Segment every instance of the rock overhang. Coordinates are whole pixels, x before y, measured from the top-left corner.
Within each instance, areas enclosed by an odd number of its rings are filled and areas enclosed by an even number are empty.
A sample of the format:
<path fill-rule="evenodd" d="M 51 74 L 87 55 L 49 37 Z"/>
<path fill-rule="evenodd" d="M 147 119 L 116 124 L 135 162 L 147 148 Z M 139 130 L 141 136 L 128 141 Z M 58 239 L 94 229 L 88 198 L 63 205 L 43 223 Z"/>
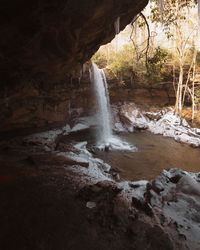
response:
<path fill-rule="evenodd" d="M 105 0 L 101 1 L 97 0 L 84 0 L 33 1 L 15 0 L 17 1 L 2 1 L 0 9 L 0 27 L 1 35 L 0 46 L 1 50 L 0 59 L 0 79 L 1 83 L 0 94 L 0 101 L 2 110 L 1 115 L 1 131 L 9 131 L 15 129 L 44 126 L 49 123 L 62 122 L 65 120 L 68 106 L 67 101 L 62 105 L 60 105 L 60 91 L 52 91 L 53 88 L 62 89 L 62 85 L 67 97 L 70 91 L 66 86 L 70 86 L 71 77 L 78 77 L 83 63 L 89 59 L 97 51 L 100 46 L 109 42 L 115 35 L 114 23 L 120 16 L 120 31 L 147 5 L 148 0 Z M 57 106 L 62 106 L 58 116 L 55 111 Z M 47 101 L 50 97 L 53 100 L 50 106 Z"/>

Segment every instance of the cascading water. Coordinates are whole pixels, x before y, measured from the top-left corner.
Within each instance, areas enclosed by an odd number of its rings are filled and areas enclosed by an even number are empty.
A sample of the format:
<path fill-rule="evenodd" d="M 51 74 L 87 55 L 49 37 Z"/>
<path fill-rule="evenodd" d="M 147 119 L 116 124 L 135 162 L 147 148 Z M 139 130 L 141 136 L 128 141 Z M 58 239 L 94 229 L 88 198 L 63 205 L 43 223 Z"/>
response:
<path fill-rule="evenodd" d="M 110 107 L 109 97 L 107 83 L 104 71 L 101 69 L 99 69 L 95 63 L 92 63 L 92 69 L 90 72 L 90 78 L 94 85 L 95 94 L 97 99 L 98 111 L 98 123 L 101 124 L 101 133 L 97 136 L 100 138 L 96 139 L 102 144 L 106 144 L 105 145 L 109 144 L 109 141 L 112 136 L 112 120 L 111 116 Z"/>
<path fill-rule="evenodd" d="M 112 128 L 112 118 L 110 104 L 109 95 L 106 77 L 104 72 L 101 68 L 100 70 L 95 63 L 92 63 L 92 66 L 90 70 L 90 79 L 94 86 L 94 90 L 97 101 L 97 124 L 99 128 L 97 135 L 97 147 L 101 149 L 110 148 L 108 149 L 121 150 L 129 150 L 134 151 L 137 149 L 136 148 L 121 140 L 117 137 L 113 135 Z"/>

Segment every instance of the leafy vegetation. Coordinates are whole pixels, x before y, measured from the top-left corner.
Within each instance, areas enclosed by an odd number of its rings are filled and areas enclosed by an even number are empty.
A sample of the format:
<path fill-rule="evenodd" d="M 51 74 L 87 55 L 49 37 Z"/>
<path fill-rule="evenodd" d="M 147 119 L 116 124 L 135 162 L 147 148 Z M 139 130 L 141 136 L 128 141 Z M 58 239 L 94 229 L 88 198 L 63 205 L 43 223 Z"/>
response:
<path fill-rule="evenodd" d="M 148 59 L 149 69 L 149 81 L 153 83 L 158 83 L 163 81 L 165 76 L 166 76 L 167 72 L 166 71 L 165 64 L 167 60 L 171 57 L 170 53 L 165 49 L 164 49 L 159 46 L 155 49 L 155 51 L 151 58 Z"/>
<path fill-rule="evenodd" d="M 138 62 L 135 53 L 135 47 L 130 43 L 124 45 L 123 49 L 117 52 L 112 51 L 109 56 L 109 60 L 107 59 L 105 54 L 103 50 L 98 51 L 93 57 L 92 60 L 101 68 L 107 68 L 107 73 L 110 77 L 117 78 L 124 85 L 127 79 L 131 79 L 132 76 L 137 77 L 137 84 L 140 85 L 151 86 L 159 84 L 167 77 L 171 78 L 170 73 L 167 68 L 166 70 L 165 63 L 173 56 L 167 50 L 159 46 L 151 53 L 151 57 L 148 58 L 149 69 L 147 74 L 145 62 L 145 56 L 143 55 Z"/>
<path fill-rule="evenodd" d="M 129 27 L 122 34 L 128 38 L 123 47 L 118 48 L 118 38 L 115 39 L 117 45 L 107 46 L 106 48 L 102 48 L 94 55 L 93 59 L 101 68 L 105 68 L 109 77 L 118 79 L 121 84 L 126 85 L 128 81 L 134 84 L 145 86 L 150 88 L 162 86 L 171 83 L 174 89 L 176 98 L 175 110 L 181 114 L 184 107 L 185 100 L 190 101 L 192 105 L 192 119 L 194 119 L 195 110 L 199 109 L 200 97 L 200 82 L 199 78 L 200 64 L 200 53 L 197 48 L 198 32 L 197 10 L 196 0 L 163 0 L 164 6 L 161 11 L 157 0 L 151 0 L 151 6 L 145 15 L 139 15 Z M 157 36 L 159 32 L 163 34 L 159 39 L 164 42 L 158 42 Z M 154 27 L 154 33 L 150 32 L 150 28 L 148 22 Z"/>
<path fill-rule="evenodd" d="M 100 51 L 100 50 L 96 52 L 92 58 L 92 61 L 97 64 L 100 68 L 105 68 L 107 66 L 107 62 L 106 55 L 104 52 L 105 51 Z"/>

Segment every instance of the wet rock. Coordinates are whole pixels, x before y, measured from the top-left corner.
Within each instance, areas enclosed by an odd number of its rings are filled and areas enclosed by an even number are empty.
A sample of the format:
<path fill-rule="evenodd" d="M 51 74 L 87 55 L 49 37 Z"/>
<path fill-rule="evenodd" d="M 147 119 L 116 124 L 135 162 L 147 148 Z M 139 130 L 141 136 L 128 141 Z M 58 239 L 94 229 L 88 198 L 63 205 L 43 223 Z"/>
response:
<path fill-rule="evenodd" d="M 105 145 L 105 150 L 107 153 L 110 149 L 110 145 Z"/>
<path fill-rule="evenodd" d="M 162 200 L 160 196 L 157 194 L 159 193 L 157 193 L 152 190 L 150 190 L 149 193 L 149 203 L 150 203 L 152 207 L 157 207 L 161 208 L 162 206 Z"/>
<path fill-rule="evenodd" d="M 182 240 L 187 240 L 187 237 L 183 234 L 180 233 L 179 236 Z"/>
<path fill-rule="evenodd" d="M 170 180 L 172 183 L 177 184 L 182 177 L 182 175 L 176 175 L 172 177 L 171 176 Z"/>
<path fill-rule="evenodd" d="M 33 142 L 35 144 L 23 143 L 23 140 L 17 139 L 10 149 L 12 153 L 15 148 L 15 155 L 11 154 L 12 162 L 8 161 L 9 153 L 0 165 L 4 172 L 8 165 L 4 166 L 4 161 L 12 165 L 11 174 L 7 175 L 2 172 L 0 183 L 1 203 L 0 212 L 3 223 L 0 223 L 1 230 L 0 241 L 5 239 L 9 241 L 17 235 L 21 240 L 31 237 L 31 245 L 36 238 L 41 244 L 45 242 L 47 250 L 53 246 L 48 244 L 50 234 L 52 239 L 60 236 L 60 230 L 64 232 L 57 242 L 61 242 L 65 239 L 66 233 L 72 235 L 75 242 L 84 237 L 85 233 L 89 235 L 86 241 L 86 249 L 88 250 L 88 244 L 91 244 L 91 250 L 99 244 L 99 236 L 103 240 L 108 236 L 103 247 L 97 249 L 134 249 L 138 250 L 145 249 L 155 250 L 159 249 L 194 250 L 199 249 L 200 221 L 200 191 L 199 174 L 190 173 L 177 169 L 164 170 L 154 181 L 123 182 L 105 181 L 98 182 L 98 177 L 92 184 L 91 177 L 86 174 L 87 169 L 80 168 L 85 173 L 72 173 L 71 168 L 63 167 L 82 164 L 78 160 L 69 158 L 66 153 L 52 151 L 52 153 L 40 151 L 41 143 Z M 84 150 L 87 143 L 83 142 L 77 148 L 77 158 L 80 151 L 88 157 L 88 152 Z M 18 226 L 13 229 L 14 237 L 9 233 L 10 225 L 17 221 Z M 42 238 L 44 225 L 48 233 L 47 238 Z M 74 200 L 69 200 L 69 190 L 73 191 Z M 70 147 L 60 144 L 61 149 L 70 151 Z M 39 151 L 35 153 L 29 150 L 30 145 Z M 33 225 L 32 220 L 37 216 L 37 226 Z M 102 162 L 94 159 L 92 160 L 101 167 Z M 77 216 L 76 227 L 72 230 L 73 223 Z M 56 247 L 60 249 L 69 249 L 69 244 L 64 247 Z M 17 249 L 25 249 L 24 242 Z M 51 228 L 47 222 L 51 225 L 52 219 L 56 223 Z M 85 219 L 86 225 L 82 231 L 82 223 Z M 41 222 L 46 213 L 50 214 Z M 83 162 L 87 167 L 90 162 Z M 109 170 L 117 173 L 118 169 Z M 24 228 L 20 229 L 21 223 L 24 224 Z M 73 184 L 73 177 L 77 183 Z M 24 220 L 24 213 L 28 219 Z M 82 249 L 81 246 L 73 249 Z M 4 149 L 6 144 L 1 144 Z M 64 210 L 69 205 L 70 209 Z M 110 248 L 109 242 L 113 241 Z M 66 231 L 66 225 L 70 226 Z M 33 231 L 26 233 L 28 229 Z M 30 196 L 33 191 L 34 197 Z M 45 143 L 41 142 L 43 148 Z M 53 229 L 58 228 L 55 233 Z M 39 229 L 43 230 L 37 234 Z M 31 233 L 35 234 L 33 239 Z M 95 240 L 91 243 L 93 236 Z M 61 219 L 57 221 L 59 215 Z M 33 249 L 38 249 L 34 245 Z M 79 217 L 80 213 L 84 216 Z"/>
<path fill-rule="evenodd" d="M 117 181 L 121 180 L 120 179 L 120 170 L 118 168 L 112 167 L 111 168 L 109 173 L 113 176 L 113 178 Z"/>
<path fill-rule="evenodd" d="M 156 113 L 154 112 L 145 112 L 145 116 L 147 116 L 150 120 L 154 120 L 158 121 L 163 115 L 163 113 L 161 112 Z"/>
<path fill-rule="evenodd" d="M 109 172 L 111 168 L 111 166 L 105 163 L 102 165 L 102 167 L 103 171 L 107 173 L 109 173 Z"/>
<path fill-rule="evenodd" d="M 147 215 L 152 217 L 153 216 L 153 212 L 151 207 L 150 204 L 149 204 L 140 198 L 134 197 L 132 197 L 132 205 L 137 208 L 137 209 L 146 213 Z"/>
<path fill-rule="evenodd" d="M 175 169 L 171 169 L 167 172 L 168 171 L 163 171 L 163 176 L 167 177 L 172 183 L 177 184 L 182 177 L 185 176 L 185 172 L 177 168 L 173 168 Z"/>
<path fill-rule="evenodd" d="M 147 231 L 147 235 L 148 239 L 151 239 L 151 244 L 150 242 L 151 248 L 151 249 L 155 249 L 170 250 L 175 250 L 172 240 L 169 234 L 165 232 L 163 228 L 161 226 L 155 225 L 155 226 Z"/>
<path fill-rule="evenodd" d="M 49 147 L 45 145 L 44 148 L 45 153 L 46 152 L 50 152 L 51 151 L 51 147 L 50 149 Z"/>
<path fill-rule="evenodd" d="M 88 200 L 88 198 L 94 201 L 99 201 L 106 198 L 107 200 L 111 200 L 119 194 L 122 190 L 122 188 L 119 188 L 114 182 L 108 181 L 101 181 L 103 182 L 99 182 L 96 184 L 87 186 L 80 190 L 79 195 L 83 198 L 87 200 Z"/>
<path fill-rule="evenodd" d="M 55 246 L 59 249 L 77 249 L 96 250 L 107 249 L 113 250 L 134 249 L 139 250 L 143 249 L 156 250 L 164 249 L 169 250 L 173 249 L 178 250 L 199 249 L 200 219 L 199 213 L 200 209 L 199 178 L 198 174 L 187 173 L 178 169 L 164 170 L 159 177 L 152 181 L 124 182 L 104 181 L 92 183 L 89 176 L 80 172 L 71 172 L 70 168 L 62 168 L 70 164 L 81 165 L 78 160 L 65 157 L 65 153 L 58 152 L 47 153 L 42 152 L 33 153 L 28 150 L 28 143 L 22 146 L 19 139 L 20 147 L 16 148 L 18 153 L 12 158 L 14 174 L 6 175 L 1 175 L 0 186 L 1 201 L 0 212 L 2 219 L 0 225 L 1 232 L 0 237 L 0 243 L 4 242 L 13 246 L 7 249 L 37 249 L 39 245 L 35 244 L 35 240 L 48 250 Z M 178 182 L 169 180 L 177 175 L 181 177 Z M 69 150 L 70 148 L 60 145 L 63 150 Z M 1 164 L 0 170 L 8 168 Z M 117 169 L 110 170 L 118 173 Z M 28 166 L 32 171 L 27 171 Z M 12 233 L 9 233 L 12 226 Z M 28 151 L 24 152 L 25 147 Z"/>
<path fill-rule="evenodd" d="M 177 187 L 176 187 L 178 192 L 181 192 L 188 195 L 194 196 L 194 195 L 200 198 L 200 183 L 199 183 L 190 176 L 189 175 L 185 175 L 185 176 L 181 178 L 177 185 Z"/>
<path fill-rule="evenodd" d="M 146 112 L 142 109 L 133 103 L 123 105 L 120 109 L 120 118 L 123 124 L 129 128 L 133 127 L 137 129 L 146 129 L 155 134 L 160 134 L 164 136 L 171 137 L 176 141 L 188 144 L 194 147 L 200 147 L 200 138 L 198 134 L 196 134 L 194 129 L 190 127 L 186 120 L 180 117 L 174 110 L 170 110 L 166 109 L 158 112 Z"/>
<path fill-rule="evenodd" d="M 91 201 L 89 201 L 86 203 L 86 207 L 90 209 L 92 209 L 96 207 L 96 203 Z"/>
<path fill-rule="evenodd" d="M 72 152 L 76 154 L 79 154 L 79 150 L 75 148 L 70 144 L 59 142 L 56 147 L 56 150 L 62 152 Z"/>
<path fill-rule="evenodd" d="M 86 168 L 89 166 L 89 162 L 85 162 L 77 161 L 66 156 L 64 156 L 58 155 L 54 153 L 50 154 L 46 153 L 47 154 L 41 154 L 33 155 L 29 156 L 29 158 L 35 165 L 40 166 L 67 166 L 78 165 Z"/>
<path fill-rule="evenodd" d="M 159 193 L 163 191 L 164 190 L 164 186 L 162 182 L 162 178 L 161 177 L 157 177 L 156 179 L 152 181 L 152 188 L 155 192 Z"/>
<path fill-rule="evenodd" d="M 136 189 L 134 188 L 139 188 L 141 186 L 139 184 L 131 183 L 129 181 L 129 185 L 130 187 Z"/>

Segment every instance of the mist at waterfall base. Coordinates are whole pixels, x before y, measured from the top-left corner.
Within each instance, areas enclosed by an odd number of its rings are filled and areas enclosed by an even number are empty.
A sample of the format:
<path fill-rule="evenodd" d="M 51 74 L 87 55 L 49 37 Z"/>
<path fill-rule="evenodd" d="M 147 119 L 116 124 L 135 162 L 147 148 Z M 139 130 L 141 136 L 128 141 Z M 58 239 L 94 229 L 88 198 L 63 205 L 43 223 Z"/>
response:
<path fill-rule="evenodd" d="M 109 95 L 106 77 L 104 72 L 103 69 L 99 69 L 97 65 L 96 64 L 92 62 L 92 66 L 90 70 L 90 79 L 93 85 L 95 97 L 96 97 L 97 112 L 96 115 L 97 128 L 98 128 L 96 132 L 96 147 L 101 150 L 116 150 L 133 151 L 137 151 L 137 148 L 129 143 L 124 141 L 115 135 L 113 135 L 112 128 L 112 116 L 111 112 Z"/>

